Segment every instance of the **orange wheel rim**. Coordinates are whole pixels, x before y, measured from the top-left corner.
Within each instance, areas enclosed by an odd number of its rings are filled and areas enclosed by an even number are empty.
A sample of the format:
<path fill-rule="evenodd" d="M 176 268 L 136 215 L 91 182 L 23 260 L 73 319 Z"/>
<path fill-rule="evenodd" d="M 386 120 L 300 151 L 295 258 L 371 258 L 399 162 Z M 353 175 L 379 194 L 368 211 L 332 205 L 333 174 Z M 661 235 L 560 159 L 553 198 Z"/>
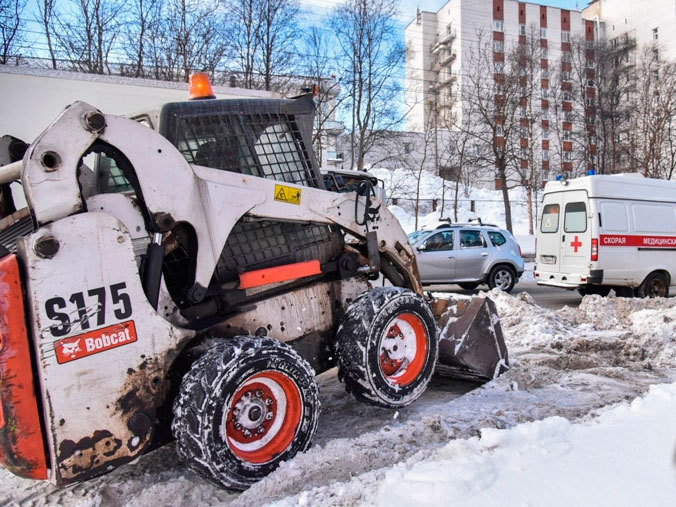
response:
<path fill-rule="evenodd" d="M 397 316 L 390 321 L 380 340 L 379 365 L 382 373 L 391 384 L 399 386 L 405 386 L 411 384 L 419 377 L 425 366 L 428 350 L 428 336 L 422 320 L 416 315 L 409 313 L 404 313 Z"/>
<path fill-rule="evenodd" d="M 226 443 L 238 458 L 251 463 L 258 464 L 269 462 L 288 448 L 294 439 L 300 424 L 302 413 L 302 404 L 300 392 L 294 381 L 283 373 L 275 371 L 265 371 L 249 377 L 236 392 L 231 401 L 224 426 Z"/>

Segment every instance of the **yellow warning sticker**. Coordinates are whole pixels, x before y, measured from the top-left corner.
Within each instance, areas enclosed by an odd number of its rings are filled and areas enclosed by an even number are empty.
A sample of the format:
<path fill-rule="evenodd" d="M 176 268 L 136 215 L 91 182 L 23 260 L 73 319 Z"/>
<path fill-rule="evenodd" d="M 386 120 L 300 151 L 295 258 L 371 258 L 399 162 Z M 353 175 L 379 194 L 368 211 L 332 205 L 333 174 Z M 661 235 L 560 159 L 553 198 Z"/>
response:
<path fill-rule="evenodd" d="M 288 203 L 298 205 L 300 205 L 301 197 L 301 190 L 296 188 L 277 184 L 275 187 L 274 196 L 274 200 Z"/>

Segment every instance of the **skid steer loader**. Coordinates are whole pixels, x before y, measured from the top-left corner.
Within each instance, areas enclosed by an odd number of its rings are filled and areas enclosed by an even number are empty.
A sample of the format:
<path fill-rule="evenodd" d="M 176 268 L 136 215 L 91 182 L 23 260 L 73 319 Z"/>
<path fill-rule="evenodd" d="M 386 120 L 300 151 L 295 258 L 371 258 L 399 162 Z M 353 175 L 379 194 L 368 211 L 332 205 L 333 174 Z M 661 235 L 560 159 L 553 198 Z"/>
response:
<path fill-rule="evenodd" d="M 27 147 L 5 151 L 0 186 L 20 180 L 29 207 L 2 218 L 0 273 L 0 462 L 15 474 L 63 485 L 102 474 L 175 437 L 178 454 L 207 479 L 234 490 L 243 490 L 310 445 L 317 423 L 320 403 L 315 375 L 334 367 L 347 390 L 359 399 L 382 407 L 401 408 L 420 397 L 437 366 L 445 373 L 488 381 L 508 368 L 506 351 L 493 302 L 485 298 L 457 301 L 425 297 L 406 235 L 365 179 L 354 192 L 342 193 L 326 191 L 311 148 L 314 102 L 308 94 L 294 99 L 200 100 L 169 104 L 129 119 L 108 115 L 83 102 L 73 103 Z"/>

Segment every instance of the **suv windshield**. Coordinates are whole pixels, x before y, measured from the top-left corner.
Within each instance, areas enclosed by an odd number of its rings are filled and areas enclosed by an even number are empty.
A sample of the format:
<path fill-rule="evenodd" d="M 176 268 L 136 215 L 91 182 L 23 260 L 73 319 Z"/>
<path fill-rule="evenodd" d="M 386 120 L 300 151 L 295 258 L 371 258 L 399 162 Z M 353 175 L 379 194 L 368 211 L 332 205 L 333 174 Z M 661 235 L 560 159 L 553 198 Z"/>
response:
<path fill-rule="evenodd" d="M 409 234 L 408 235 L 408 240 L 411 245 L 412 245 L 418 241 L 427 234 L 430 232 L 428 231 L 415 231 Z"/>

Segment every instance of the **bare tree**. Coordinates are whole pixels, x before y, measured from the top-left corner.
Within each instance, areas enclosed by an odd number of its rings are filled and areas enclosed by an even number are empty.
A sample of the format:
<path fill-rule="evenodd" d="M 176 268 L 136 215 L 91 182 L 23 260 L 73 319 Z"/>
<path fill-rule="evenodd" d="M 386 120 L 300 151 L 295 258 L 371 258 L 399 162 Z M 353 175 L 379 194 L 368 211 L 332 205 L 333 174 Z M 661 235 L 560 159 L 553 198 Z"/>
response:
<path fill-rule="evenodd" d="M 627 107 L 629 98 L 633 92 L 633 81 L 630 76 L 633 63 L 631 55 L 636 46 L 634 42 L 629 36 L 609 43 L 599 43 L 595 46 L 594 55 L 594 65 L 598 98 L 596 108 L 596 129 L 598 144 L 597 166 L 600 173 L 616 173 L 622 170 L 622 150 L 620 144 L 622 137 L 628 134 L 630 112 Z"/>
<path fill-rule="evenodd" d="M 124 4 L 117 0 L 71 0 L 69 4 L 70 8 L 61 12 L 54 31 L 55 37 L 59 47 L 72 67 L 81 72 L 100 74 L 110 73 L 109 58 L 118 36 L 121 25 L 121 18 L 120 14 Z"/>
<path fill-rule="evenodd" d="M 132 69 L 130 73 L 133 77 L 140 77 L 145 76 L 144 66 L 148 58 L 148 47 L 152 32 L 160 30 L 161 8 L 161 4 L 160 0 L 134 0 L 128 7 L 128 16 L 124 38 L 123 46 L 127 57 L 132 63 Z"/>
<path fill-rule="evenodd" d="M 549 80 L 546 68 L 544 72 L 541 66 L 542 52 L 539 27 L 532 23 L 525 34 L 520 37 L 519 44 L 509 56 L 516 60 L 512 63 L 513 69 L 518 69 L 520 93 L 520 110 L 524 112 L 519 120 L 519 154 L 518 161 L 515 165 L 515 170 L 518 175 L 517 185 L 521 185 L 524 189 L 526 194 L 529 226 L 529 234 L 534 234 L 535 215 L 534 210 L 534 203 L 537 199 L 537 190 L 540 186 L 542 171 L 535 158 L 536 148 L 543 138 L 543 132 L 540 112 L 549 99 Z"/>
<path fill-rule="evenodd" d="M 494 172 L 501 189 L 505 213 L 506 227 L 511 233 L 512 229 L 511 204 L 508 190 L 514 183 L 513 179 L 515 156 L 515 149 L 518 145 L 521 105 L 521 91 L 518 66 L 513 63 L 519 59 L 497 55 L 504 54 L 504 48 L 494 48 L 492 41 L 487 41 L 483 33 L 477 33 L 477 44 L 471 48 L 467 57 L 467 69 L 463 79 L 462 96 L 463 110 L 462 127 L 477 145 L 476 158 L 477 164 L 488 170 Z M 509 48 L 508 53 L 514 52 L 514 48 Z M 494 49 L 503 49 L 496 52 L 494 57 Z M 486 71 L 493 68 L 493 74 Z"/>
<path fill-rule="evenodd" d="M 396 0 L 346 0 L 334 10 L 329 24 L 337 39 L 339 57 L 343 63 L 342 74 L 342 93 L 346 95 L 344 104 L 350 111 L 350 124 L 351 164 L 364 171 L 364 155 L 390 130 L 399 125 L 403 117 L 396 101 L 401 91 L 396 79 L 404 60 L 404 47 L 396 41 L 397 26 L 395 22 Z"/>
<path fill-rule="evenodd" d="M 670 149 L 673 142 L 669 137 L 676 110 L 676 65 L 659 58 L 660 47 L 652 44 L 643 47 L 637 58 L 634 76 L 637 92 L 631 95 L 630 107 L 632 112 L 629 145 L 630 169 L 634 172 L 641 172 L 645 177 L 662 178 L 673 173 Z"/>
<path fill-rule="evenodd" d="M 325 31 L 317 27 L 310 27 L 304 41 L 304 51 L 306 57 L 301 68 L 303 73 L 308 80 L 317 86 L 317 92 L 315 99 L 317 109 L 313 139 L 314 150 L 319 160 L 322 160 L 323 148 L 322 138 L 326 133 L 327 128 L 333 120 L 344 96 L 339 94 L 341 86 L 335 76 L 336 69 L 335 62 L 331 50 L 331 40 Z"/>
<path fill-rule="evenodd" d="M 225 55 L 225 45 L 220 31 L 222 26 L 219 11 L 216 4 L 199 2 L 198 0 L 172 0 L 162 4 L 161 21 L 149 34 L 148 43 L 148 53 L 150 62 L 154 68 L 155 78 L 176 81 L 188 81 L 190 73 L 198 70 L 213 73 Z"/>
<path fill-rule="evenodd" d="M 230 13 L 226 27 L 228 49 L 237 62 L 236 68 L 241 76 L 240 86 L 250 89 L 257 87 L 256 72 L 256 66 L 260 48 L 260 35 L 262 21 L 261 4 L 260 0 L 226 0 L 223 8 Z"/>
<path fill-rule="evenodd" d="M 261 0 L 261 19 L 259 35 L 260 57 L 258 64 L 258 72 L 262 77 L 264 90 L 271 90 L 273 77 L 290 71 L 296 57 L 297 26 L 296 21 L 299 9 L 296 0 Z"/>
<path fill-rule="evenodd" d="M 25 0 L 0 0 L 0 27 L 1 43 L 0 64 L 7 64 L 10 57 L 17 56 L 22 44 L 24 40 L 23 33 L 23 21 L 21 17 L 25 4 Z"/>
<path fill-rule="evenodd" d="M 55 0 L 41 0 L 38 4 L 38 22 L 42 25 L 47 43 L 48 51 L 51 59 L 52 69 L 57 69 L 57 61 L 53 41 L 53 28 L 55 12 Z"/>

